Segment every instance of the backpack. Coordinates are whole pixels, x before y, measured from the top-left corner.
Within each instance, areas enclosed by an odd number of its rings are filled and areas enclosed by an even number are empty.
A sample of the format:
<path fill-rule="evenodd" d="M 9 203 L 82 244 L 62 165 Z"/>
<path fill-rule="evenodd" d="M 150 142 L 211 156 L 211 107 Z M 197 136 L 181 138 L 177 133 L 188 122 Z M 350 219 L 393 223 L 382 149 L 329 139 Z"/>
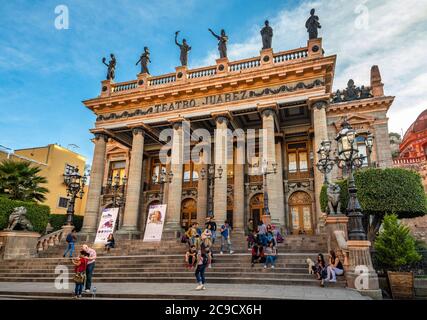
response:
<path fill-rule="evenodd" d="M 66 242 L 68 243 L 73 242 L 73 237 L 71 233 L 69 233 L 66 238 Z"/>

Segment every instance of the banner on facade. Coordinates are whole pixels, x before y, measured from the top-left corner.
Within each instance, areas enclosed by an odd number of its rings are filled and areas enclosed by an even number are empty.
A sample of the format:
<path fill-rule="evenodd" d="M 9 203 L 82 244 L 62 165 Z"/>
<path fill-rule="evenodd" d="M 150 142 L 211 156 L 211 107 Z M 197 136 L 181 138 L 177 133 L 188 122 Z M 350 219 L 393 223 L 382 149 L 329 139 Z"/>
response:
<path fill-rule="evenodd" d="M 148 242 L 161 241 L 166 212 L 167 205 L 163 204 L 164 205 L 153 205 L 149 207 L 149 209 L 146 226 L 143 241 Z"/>
<path fill-rule="evenodd" d="M 105 244 L 107 241 L 108 236 L 112 233 L 113 233 L 116 225 L 116 221 L 118 216 L 119 208 L 107 208 L 102 211 L 102 213 L 101 218 L 99 224 L 99 225 L 94 243 Z"/>

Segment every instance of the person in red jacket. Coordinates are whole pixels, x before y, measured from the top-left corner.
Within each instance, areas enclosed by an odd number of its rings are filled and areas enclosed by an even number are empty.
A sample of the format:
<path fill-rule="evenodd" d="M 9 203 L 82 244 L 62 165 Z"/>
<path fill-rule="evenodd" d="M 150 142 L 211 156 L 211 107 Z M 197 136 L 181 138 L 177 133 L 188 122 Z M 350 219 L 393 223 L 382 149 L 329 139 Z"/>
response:
<path fill-rule="evenodd" d="M 80 257 L 76 259 L 73 259 L 72 262 L 75 266 L 75 273 L 76 273 L 74 278 L 75 284 L 75 298 L 81 298 L 86 276 L 87 260 L 88 255 L 83 249 L 80 253 Z"/>

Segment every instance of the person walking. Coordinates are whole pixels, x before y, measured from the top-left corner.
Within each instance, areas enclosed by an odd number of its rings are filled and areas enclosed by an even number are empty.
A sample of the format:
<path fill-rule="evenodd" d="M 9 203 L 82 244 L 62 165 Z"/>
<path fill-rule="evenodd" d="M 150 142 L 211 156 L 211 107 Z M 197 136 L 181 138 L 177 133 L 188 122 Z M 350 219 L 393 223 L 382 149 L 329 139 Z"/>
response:
<path fill-rule="evenodd" d="M 224 247 L 226 243 L 228 248 L 228 249 L 231 255 L 234 252 L 231 248 L 231 239 L 230 232 L 231 230 L 230 225 L 229 225 L 227 220 L 225 220 L 223 225 L 222 225 L 220 229 L 221 237 L 221 249 L 220 254 L 223 254 L 224 252 Z"/>
<path fill-rule="evenodd" d="M 65 258 L 68 252 L 69 254 L 70 259 L 73 255 L 75 246 L 75 243 L 77 239 L 76 233 L 76 229 L 74 229 L 66 236 L 67 247 L 63 255 Z"/>
<path fill-rule="evenodd" d="M 92 278 L 95 266 L 95 262 L 97 255 L 96 256 L 96 251 L 92 248 L 88 247 L 87 245 L 83 245 L 82 248 L 88 255 L 88 258 L 86 272 L 86 280 L 85 291 L 86 293 L 90 293 L 90 291 L 92 283 Z"/>
<path fill-rule="evenodd" d="M 74 294 L 75 294 L 74 298 L 81 298 L 84 284 L 86 279 L 87 257 L 88 255 L 84 250 L 80 251 L 80 257 L 76 259 L 73 259 L 72 262 L 75 266 L 75 277 L 74 275 L 75 289 Z"/>
<path fill-rule="evenodd" d="M 197 257 L 198 259 L 197 265 L 195 273 L 196 279 L 198 285 L 195 290 L 206 290 L 205 283 L 205 270 L 207 266 L 209 261 L 209 257 L 207 252 L 204 250 L 199 250 Z"/>

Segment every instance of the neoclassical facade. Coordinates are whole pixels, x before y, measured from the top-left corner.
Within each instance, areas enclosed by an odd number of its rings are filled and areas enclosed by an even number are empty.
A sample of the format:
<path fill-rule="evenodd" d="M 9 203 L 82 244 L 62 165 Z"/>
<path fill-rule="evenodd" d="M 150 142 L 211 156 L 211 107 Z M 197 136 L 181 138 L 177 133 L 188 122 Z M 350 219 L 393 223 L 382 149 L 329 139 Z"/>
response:
<path fill-rule="evenodd" d="M 388 135 L 387 112 L 395 97 L 385 96 L 378 67 L 372 67 L 370 86 L 357 87 L 350 80 L 347 88 L 332 92 L 336 55 L 324 56 L 321 38 L 309 40 L 306 47 L 274 53 L 272 49 L 262 50 L 258 57 L 231 62 L 226 58 L 218 59 L 214 65 L 197 69 L 177 67 L 174 73 L 158 76 L 139 74 L 136 80 L 120 83 L 107 80 L 102 82 L 100 96 L 83 102 L 97 117 L 95 125 L 91 131 L 94 135 L 94 153 L 83 232 L 94 234 L 102 208 L 112 205 L 106 182 L 117 175 L 128 178 L 124 194 L 125 202 L 121 212 L 118 234 L 139 238 L 143 234 L 148 206 L 162 202 L 167 204 L 165 231 L 176 231 L 194 221 L 203 223 L 209 211 L 210 203 L 217 222 L 229 220 L 236 232 L 243 232 L 249 218 L 259 221 L 264 209 L 264 188 L 266 188 L 272 223 L 292 234 L 309 234 L 318 232 L 322 215 L 319 197 L 324 178 L 315 166 L 320 142 L 325 139 L 334 140 L 344 116 L 360 134 L 360 153 L 365 152 L 363 136 L 372 132 L 376 138 L 369 163 L 381 167 L 391 166 L 392 162 Z M 202 128 L 210 135 L 209 145 L 211 152 L 204 159 L 209 161 L 183 161 L 187 153 L 183 148 L 185 137 Z M 246 157 L 247 144 L 239 142 L 239 135 L 225 140 L 223 132 L 228 129 L 235 132 L 241 129 L 247 137 L 249 129 L 262 130 L 262 136 L 255 134 L 255 151 L 252 158 Z M 164 164 L 159 156 L 161 148 L 167 148 L 167 154 L 173 161 Z M 266 160 L 269 174 L 264 176 L 260 170 L 261 159 Z M 166 184 L 159 183 L 159 176 L 163 169 L 167 173 Z M 347 173 L 336 170 L 331 173 L 333 179 L 341 177 Z M 190 153 L 201 143 L 192 139 L 190 143 Z M 170 131 L 170 139 L 162 139 L 162 132 Z M 215 169 L 213 177 L 208 174 L 210 165 Z"/>

